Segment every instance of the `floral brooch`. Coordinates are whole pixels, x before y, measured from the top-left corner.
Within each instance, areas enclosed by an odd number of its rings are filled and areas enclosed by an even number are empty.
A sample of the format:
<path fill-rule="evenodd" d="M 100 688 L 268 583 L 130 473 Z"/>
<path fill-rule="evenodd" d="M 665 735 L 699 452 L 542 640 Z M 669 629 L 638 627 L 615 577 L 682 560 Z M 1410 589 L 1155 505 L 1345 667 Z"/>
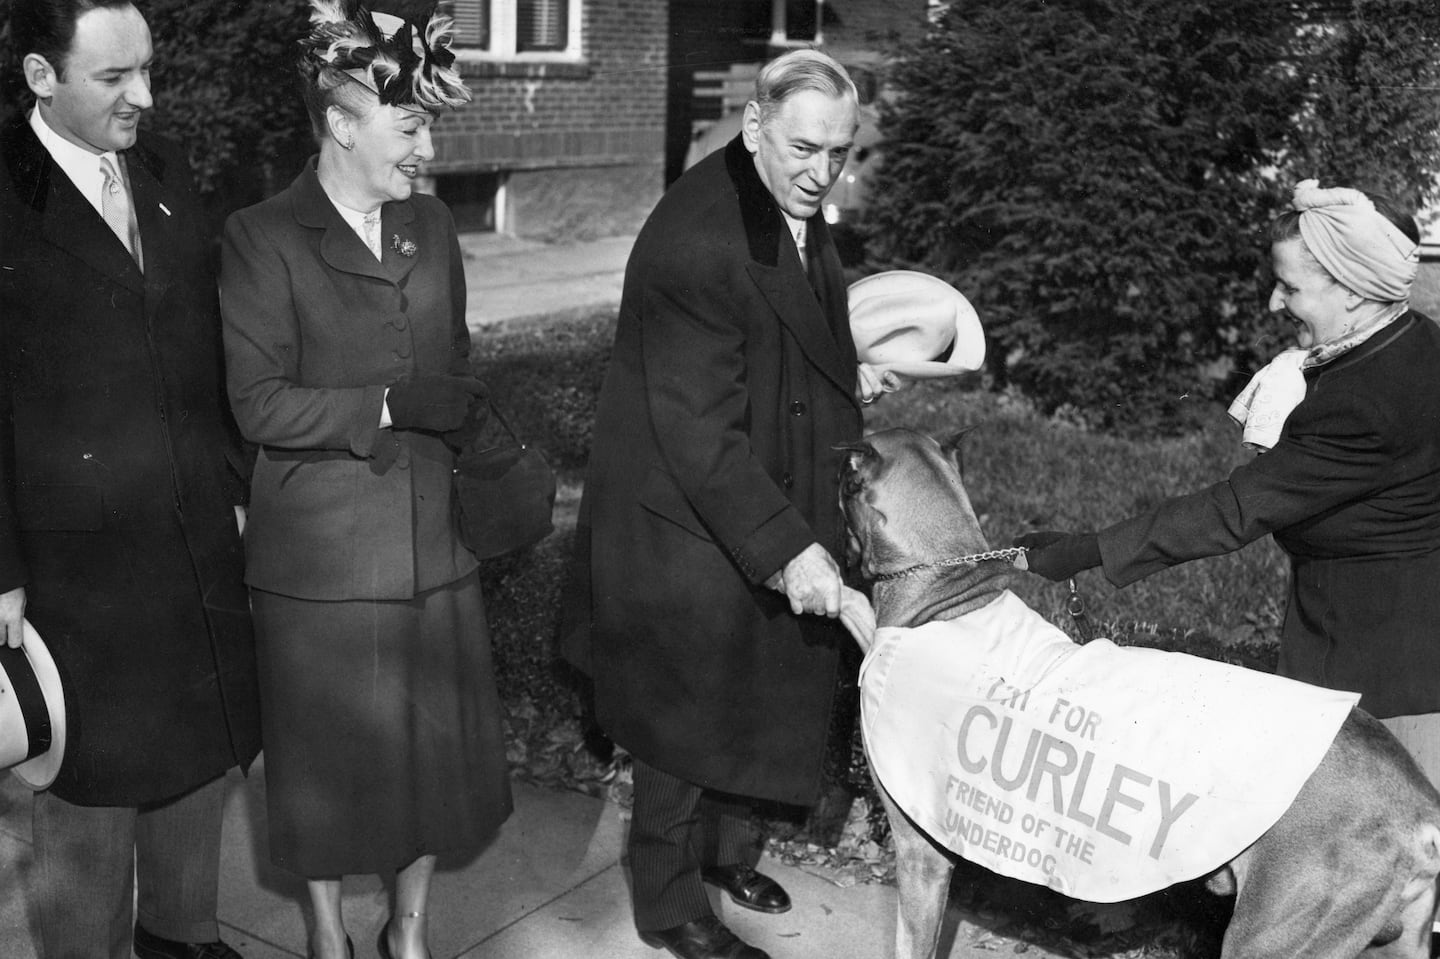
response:
<path fill-rule="evenodd" d="M 412 257 L 416 255 L 418 248 L 416 244 L 411 240 L 407 238 L 403 238 L 397 234 L 392 234 L 392 249 L 406 257 Z"/>

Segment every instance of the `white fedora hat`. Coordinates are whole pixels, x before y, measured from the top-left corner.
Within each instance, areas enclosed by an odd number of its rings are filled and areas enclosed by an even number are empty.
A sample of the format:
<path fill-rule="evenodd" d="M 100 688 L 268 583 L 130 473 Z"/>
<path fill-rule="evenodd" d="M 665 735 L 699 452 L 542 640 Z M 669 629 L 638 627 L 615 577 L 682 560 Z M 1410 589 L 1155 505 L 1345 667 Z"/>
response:
<path fill-rule="evenodd" d="M 848 289 L 849 321 L 859 360 L 908 376 L 921 378 L 951 376 L 980 369 L 985 357 L 985 342 L 978 315 L 964 295 L 941 279 L 918 271 L 896 270 L 870 275 L 851 284 Z M 936 359 L 948 351 L 949 355 L 943 360 Z"/>
<path fill-rule="evenodd" d="M 64 699 L 58 669 L 44 644 L 28 620 L 23 622 L 23 644 L 19 649 L 0 644 L 0 770 L 8 768 L 27 786 L 35 790 L 47 789 L 58 774 L 64 755 L 66 732 Z"/>

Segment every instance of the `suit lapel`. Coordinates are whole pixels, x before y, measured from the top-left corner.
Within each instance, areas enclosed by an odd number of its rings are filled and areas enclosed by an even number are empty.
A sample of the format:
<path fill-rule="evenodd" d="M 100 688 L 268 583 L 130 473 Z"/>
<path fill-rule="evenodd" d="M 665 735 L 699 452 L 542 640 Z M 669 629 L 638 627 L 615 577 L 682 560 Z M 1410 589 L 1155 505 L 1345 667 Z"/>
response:
<path fill-rule="evenodd" d="M 5 136 L 5 160 L 19 197 L 29 205 L 36 219 L 38 237 L 138 294 L 144 295 L 144 279 L 136 263 L 96 210 L 44 149 L 23 115 L 17 115 Z"/>
<path fill-rule="evenodd" d="M 752 280 L 815 366 L 845 392 L 851 392 L 854 387 L 854 367 L 845 365 L 842 351 L 814 292 L 810 287 L 796 257 L 794 265 L 783 261 L 778 268 L 752 262 L 746 268 Z"/>
<path fill-rule="evenodd" d="M 761 181 L 739 135 L 726 147 L 725 162 L 730 176 L 736 187 L 751 258 L 747 273 L 813 364 L 845 394 L 853 399 L 857 377 L 853 345 L 844 316 L 846 300 L 842 294 L 836 303 L 834 288 L 839 282 L 839 260 L 822 248 L 811 263 L 822 270 L 814 285 L 823 292 L 818 296 L 811 285 L 778 206 Z M 814 241 L 828 246 L 830 237 L 818 217 L 810 222 Z"/>
<path fill-rule="evenodd" d="M 320 242 L 320 254 L 327 264 L 339 271 L 398 284 L 405 278 L 413 267 L 416 256 L 407 257 L 394 248 L 394 237 L 409 238 L 408 225 L 415 216 L 409 202 L 389 202 L 382 207 L 381 239 L 382 258 L 378 261 L 365 243 L 346 222 L 320 185 L 316 171 L 316 161 L 312 158 L 296 182 L 294 208 L 297 221 L 305 226 L 325 230 Z"/>
<path fill-rule="evenodd" d="M 175 232 L 179 226 L 174 221 L 174 212 L 182 202 L 165 178 L 164 164 L 155 153 L 138 146 L 125 154 L 134 208 L 139 229 L 144 272 L 144 284 L 156 302 L 170 284 L 174 260 Z"/>

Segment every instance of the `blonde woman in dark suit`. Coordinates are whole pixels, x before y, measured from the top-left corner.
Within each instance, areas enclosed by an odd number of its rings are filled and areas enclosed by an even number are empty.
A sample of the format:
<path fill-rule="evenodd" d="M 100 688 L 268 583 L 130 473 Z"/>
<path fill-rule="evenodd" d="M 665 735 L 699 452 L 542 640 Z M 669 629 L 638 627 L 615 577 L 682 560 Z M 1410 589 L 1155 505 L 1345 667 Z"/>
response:
<path fill-rule="evenodd" d="M 396 872 L 396 903 L 377 941 L 381 956 L 426 957 L 426 901 L 437 854 L 475 852 L 509 814 L 511 803 L 477 562 L 459 538 L 452 506 L 453 435 L 482 403 L 482 385 L 469 373 L 463 266 L 453 221 L 440 201 L 413 192 L 414 178 L 433 153 L 429 128 L 440 110 L 469 98 L 445 48 L 447 22 L 425 7 L 315 0 L 301 68 L 320 155 L 275 198 L 231 216 L 224 235 L 221 293 L 231 403 L 244 435 L 259 446 L 246 546 L 259 652 L 272 861 L 307 878 L 314 915 L 310 954 L 335 959 L 350 951 L 340 909 L 343 874 Z"/>

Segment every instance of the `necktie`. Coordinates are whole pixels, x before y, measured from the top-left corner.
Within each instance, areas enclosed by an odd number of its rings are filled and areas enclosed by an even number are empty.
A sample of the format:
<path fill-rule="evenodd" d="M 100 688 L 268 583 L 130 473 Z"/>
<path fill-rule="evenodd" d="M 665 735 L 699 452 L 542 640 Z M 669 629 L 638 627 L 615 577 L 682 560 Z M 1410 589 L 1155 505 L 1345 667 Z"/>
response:
<path fill-rule="evenodd" d="M 380 222 L 381 216 L 380 211 L 376 210 L 366 215 L 363 220 L 364 238 L 367 245 L 378 260 L 383 259 L 380 244 Z"/>
<path fill-rule="evenodd" d="M 108 157 L 101 157 L 100 163 L 103 180 L 101 199 L 102 217 L 133 258 L 139 263 L 138 246 L 131 205 L 125 186 Z"/>
<path fill-rule="evenodd" d="M 808 274 L 809 270 L 809 264 L 806 247 L 807 233 L 807 225 L 804 221 L 800 221 L 794 235 L 801 264 Z"/>

